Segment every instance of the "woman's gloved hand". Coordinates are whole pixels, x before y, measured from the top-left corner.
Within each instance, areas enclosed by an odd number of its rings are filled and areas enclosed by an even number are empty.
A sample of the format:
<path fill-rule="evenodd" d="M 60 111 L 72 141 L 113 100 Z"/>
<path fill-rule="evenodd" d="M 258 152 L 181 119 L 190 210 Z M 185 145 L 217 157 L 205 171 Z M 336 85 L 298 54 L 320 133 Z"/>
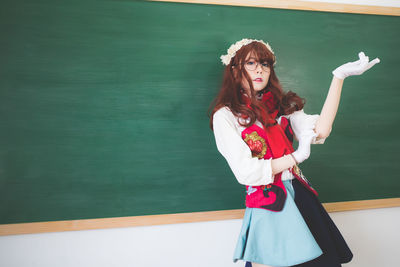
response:
<path fill-rule="evenodd" d="M 299 145 L 296 151 L 292 153 L 292 155 L 295 159 L 298 164 L 304 161 L 309 158 L 311 150 L 311 144 L 312 140 L 316 137 L 317 134 L 311 129 L 304 132 L 299 136 L 298 137 L 299 141 Z"/>
<path fill-rule="evenodd" d="M 319 115 L 311 115 L 305 114 L 303 108 L 302 110 L 296 111 L 291 114 L 289 120 L 290 120 L 290 124 L 294 133 L 296 137 L 297 138 L 305 132 L 309 130 L 311 130 L 315 129 L 315 124 L 319 117 Z"/>
<path fill-rule="evenodd" d="M 364 52 L 360 52 L 359 55 L 359 60 L 352 62 L 347 63 L 338 67 L 332 72 L 334 76 L 342 80 L 349 76 L 357 75 L 361 75 L 362 74 L 376 64 L 380 62 L 379 58 L 375 58 L 375 59 L 369 62 L 369 57 L 364 54 Z"/>

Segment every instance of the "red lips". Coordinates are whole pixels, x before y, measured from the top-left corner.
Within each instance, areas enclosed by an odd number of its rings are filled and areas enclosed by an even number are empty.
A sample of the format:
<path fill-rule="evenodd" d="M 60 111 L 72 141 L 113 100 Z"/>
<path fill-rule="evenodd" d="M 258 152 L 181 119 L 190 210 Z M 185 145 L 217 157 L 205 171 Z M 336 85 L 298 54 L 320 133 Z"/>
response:
<path fill-rule="evenodd" d="M 262 82 L 264 80 L 261 78 L 257 78 L 253 80 L 257 82 Z"/>

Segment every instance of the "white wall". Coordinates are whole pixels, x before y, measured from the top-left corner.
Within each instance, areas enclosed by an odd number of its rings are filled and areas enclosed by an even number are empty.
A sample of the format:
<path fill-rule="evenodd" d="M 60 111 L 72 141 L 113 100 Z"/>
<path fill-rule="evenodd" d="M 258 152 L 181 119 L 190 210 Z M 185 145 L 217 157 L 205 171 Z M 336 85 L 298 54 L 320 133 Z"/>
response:
<path fill-rule="evenodd" d="M 231 260 L 236 240 L 241 224 L 241 220 L 222 221 L 143 227 L 38 234 L 7 236 L 0 237 L 0 267 L 67 267 L 88 266 L 107 267 L 111 266 L 158 267 L 216 267 L 243 266 L 243 263 L 233 264 Z M 355 255 L 353 261 L 345 266 L 350 267 L 389 267 L 400 266 L 398 256 L 400 252 L 399 246 L 400 234 L 399 226 L 400 218 L 400 207 L 381 209 L 333 213 L 331 216 L 341 231 Z M 355 1 L 345 0 L 322 0 L 318 2 L 330 2 L 388 6 L 400 7 L 400 1 L 391 0 L 377 1 L 359 0 Z"/>
<path fill-rule="evenodd" d="M 70 267 L 85 266 L 108 267 L 112 266 L 125 267 L 226 267 L 244 266 L 243 262 L 233 263 L 231 259 L 236 241 L 241 225 L 241 220 L 220 221 L 154 226 L 55 233 L 6 236 L 0 237 L 0 267 Z M 399 247 L 400 233 L 399 229 L 400 215 L 400 207 L 391 208 L 332 213 L 331 216 L 341 231 L 353 252 L 355 259 L 344 267 L 389 267 L 400 266 L 398 255 L 400 251 Z"/>

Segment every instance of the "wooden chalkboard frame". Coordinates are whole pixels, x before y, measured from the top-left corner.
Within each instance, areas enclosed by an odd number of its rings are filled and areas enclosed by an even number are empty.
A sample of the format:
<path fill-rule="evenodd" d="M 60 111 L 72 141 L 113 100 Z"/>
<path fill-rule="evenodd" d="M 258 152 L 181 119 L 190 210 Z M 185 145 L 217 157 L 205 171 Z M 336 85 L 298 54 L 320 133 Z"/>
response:
<path fill-rule="evenodd" d="M 106 218 L 79 220 L 72 220 L 48 222 L 24 223 L 0 225 L 0 236 L 39 233 L 55 232 L 102 229 L 117 228 L 145 226 L 198 222 L 223 220 L 242 219 L 244 214 L 244 209 L 238 209 L 234 210 L 213 211 L 203 212 L 196 212 L 159 215 L 133 216 L 125 217 Z M 358 210 L 395 207 L 400 206 L 400 198 L 390 198 L 388 199 L 382 199 L 325 203 L 323 205 L 328 212 L 336 212 Z"/>
<path fill-rule="evenodd" d="M 400 8 L 392 7 L 372 6 L 364 5 L 344 4 L 320 2 L 311 2 L 295 0 L 245 0 L 247 1 L 239 0 L 170 0 L 151 0 L 149 1 L 166 2 L 172 2 L 185 3 L 200 4 L 223 5 L 240 6 L 283 9 L 315 11 L 336 12 L 343 13 L 366 14 L 400 16 Z"/>

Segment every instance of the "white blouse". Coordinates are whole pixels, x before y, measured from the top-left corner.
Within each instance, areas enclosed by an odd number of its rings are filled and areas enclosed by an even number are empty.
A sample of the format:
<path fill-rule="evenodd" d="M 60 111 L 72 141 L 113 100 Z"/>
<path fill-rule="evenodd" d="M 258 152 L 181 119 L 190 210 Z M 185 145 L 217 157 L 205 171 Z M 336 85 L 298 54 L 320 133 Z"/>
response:
<path fill-rule="evenodd" d="M 241 136 L 242 131 L 246 129 L 238 123 L 238 119 L 227 107 L 223 107 L 213 114 L 213 127 L 216 144 L 218 151 L 224 156 L 236 178 L 240 184 L 254 186 L 265 185 L 273 182 L 273 178 L 271 164 L 271 159 L 261 159 L 253 157 L 250 149 Z M 294 124 L 298 127 L 292 127 L 294 132 L 295 136 L 299 136 L 304 129 L 314 129 L 319 115 L 310 115 L 306 114 L 301 110 L 288 115 L 281 116 L 276 121 L 281 124 L 281 118 L 285 117 L 290 120 L 290 124 Z M 295 178 L 289 170 L 282 171 L 282 180 L 289 180 Z M 311 142 L 314 144 L 323 144 L 326 139 L 318 139 Z M 263 127 L 257 120 L 256 124 Z"/>

